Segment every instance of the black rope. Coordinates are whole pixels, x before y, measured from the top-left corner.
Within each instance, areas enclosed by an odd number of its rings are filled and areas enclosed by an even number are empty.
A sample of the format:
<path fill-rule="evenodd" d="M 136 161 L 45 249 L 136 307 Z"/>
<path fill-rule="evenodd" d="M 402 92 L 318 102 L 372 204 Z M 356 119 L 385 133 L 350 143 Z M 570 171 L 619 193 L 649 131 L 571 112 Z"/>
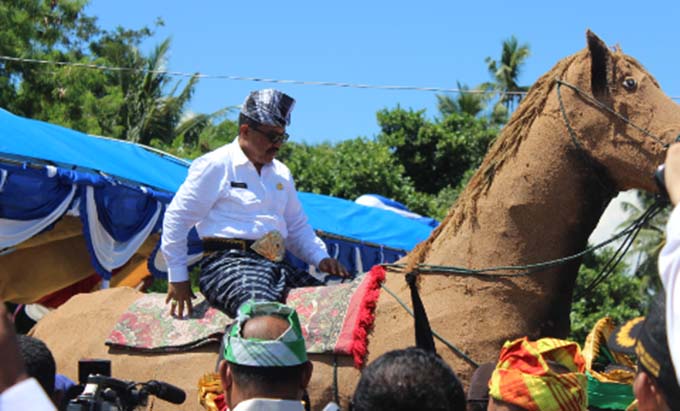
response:
<path fill-rule="evenodd" d="M 333 356 L 333 394 L 334 402 L 339 405 L 340 403 L 339 395 L 338 376 L 338 369 L 337 356 L 335 353 Z"/>
<path fill-rule="evenodd" d="M 580 258 L 612 243 L 623 237 L 631 236 L 638 231 L 638 227 L 644 224 L 648 219 L 647 215 L 650 208 L 659 207 L 655 202 L 648 210 L 635 220 L 627 227 L 609 239 L 587 248 L 580 252 L 564 257 L 537 263 L 511 266 L 498 266 L 479 269 L 472 269 L 454 266 L 419 264 L 416 267 L 420 274 L 449 274 L 479 276 L 510 277 L 517 277 L 526 276 L 553 268 Z M 394 269 L 398 271 L 402 270 L 406 264 L 383 264 L 384 267 Z"/>
<path fill-rule="evenodd" d="M 635 239 L 644 226 L 664 208 L 657 202 L 651 205 L 638 219 L 633 231 L 620 245 L 598 274 L 584 289 L 581 293 L 575 295 L 573 299 L 579 299 L 588 295 L 598 286 L 615 273 L 615 270 L 633 244 Z"/>
<path fill-rule="evenodd" d="M 460 357 L 469 364 L 475 367 L 479 367 L 479 363 L 478 363 L 470 357 L 464 352 L 434 330 L 432 330 L 432 335 L 454 352 L 454 353 Z M 383 283 L 380 287 L 383 289 L 395 299 L 407 313 L 413 317 L 415 317 L 413 312 L 398 296 Z"/>
<path fill-rule="evenodd" d="M 429 352 L 436 353 L 435 345 L 431 327 L 425 309 L 424 305 L 420 297 L 416 283 L 417 279 L 417 271 L 412 271 L 405 276 L 405 279 L 410 289 L 412 303 L 414 315 L 414 322 L 416 346 L 417 347 Z"/>

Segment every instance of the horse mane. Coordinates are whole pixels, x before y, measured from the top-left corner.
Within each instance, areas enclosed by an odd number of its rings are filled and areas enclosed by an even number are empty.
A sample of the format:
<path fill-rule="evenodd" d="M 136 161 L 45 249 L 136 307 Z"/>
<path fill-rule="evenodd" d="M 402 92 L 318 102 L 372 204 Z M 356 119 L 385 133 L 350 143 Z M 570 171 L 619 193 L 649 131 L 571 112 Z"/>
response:
<path fill-rule="evenodd" d="M 553 68 L 538 79 L 530 89 L 526 96 L 493 143 L 479 168 L 451 208 L 443 221 L 431 234 L 428 239 L 418 244 L 407 257 L 407 270 L 411 271 L 415 266 L 424 260 L 434 241 L 445 227 L 455 232 L 469 215 L 474 220 L 477 210 L 477 203 L 480 197 L 488 191 L 494 179 L 495 174 L 499 171 L 509 158 L 515 156 L 521 144 L 526 138 L 535 120 L 544 108 L 550 93 L 555 86 L 555 78 L 562 78 L 569 67 L 578 57 L 588 53 L 587 49 L 560 60 Z"/>

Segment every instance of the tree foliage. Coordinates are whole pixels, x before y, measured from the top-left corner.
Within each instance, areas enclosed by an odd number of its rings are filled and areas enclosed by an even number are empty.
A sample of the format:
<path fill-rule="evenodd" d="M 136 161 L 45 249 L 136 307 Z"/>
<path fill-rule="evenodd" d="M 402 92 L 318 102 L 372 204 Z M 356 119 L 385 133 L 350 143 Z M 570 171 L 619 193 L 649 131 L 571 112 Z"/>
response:
<path fill-rule="evenodd" d="M 459 93 L 453 98 L 447 95 L 437 95 L 438 105 L 438 109 L 443 116 L 447 116 L 456 113 L 466 113 L 474 117 L 478 117 L 486 110 L 491 94 L 485 93 L 476 93 L 470 92 L 469 86 L 457 82 L 457 86 Z M 484 86 L 480 86 L 476 89 L 480 90 Z"/>
<path fill-rule="evenodd" d="M 83 8 L 87 1 L 76 0 L 50 1 L 40 0 L 22 0 L 14 2 L 5 2 L 0 5 L 0 54 L 17 57 L 66 63 L 62 64 L 38 64 L 30 62 L 4 61 L 0 63 L 0 105 L 17 114 L 58 124 L 88 133 L 126 139 L 148 145 L 154 138 L 170 144 L 181 134 L 187 141 L 195 143 L 203 129 L 209 125 L 214 117 L 223 113 L 188 115 L 186 109 L 193 94 L 198 78 L 194 76 L 185 82 L 172 82 L 169 75 L 161 72 L 167 65 L 167 53 L 170 47 L 170 39 L 162 40 L 148 56 L 139 51 L 140 44 L 153 36 L 153 31 L 147 27 L 135 30 L 119 27 L 111 31 L 103 30 L 96 25 L 96 18 L 84 15 Z M 101 70 L 78 66 L 72 64 L 88 64 L 126 68 L 122 70 Z"/>
<path fill-rule="evenodd" d="M 618 266 L 614 273 L 596 287 L 592 288 L 586 288 L 592 283 L 613 253 L 612 249 L 606 248 L 602 252 L 586 256 L 579 270 L 574 293 L 575 298 L 572 302 L 571 319 L 571 339 L 583 343 L 596 321 L 605 316 L 611 316 L 616 324 L 620 324 L 637 316 L 644 315 L 651 296 L 646 292 L 643 282 L 637 277 L 626 273 L 627 269 L 626 264 L 622 263 Z"/>
<path fill-rule="evenodd" d="M 520 86 L 518 83 L 522 67 L 530 54 L 530 49 L 528 44 L 520 44 L 514 35 L 502 42 L 502 50 L 500 59 L 496 60 L 491 57 L 485 59 L 489 72 L 493 79 L 488 85 L 501 93 L 499 103 L 505 106 L 509 112 L 521 101 L 522 95 L 517 92 L 524 92 L 528 90 L 528 86 Z"/>
<path fill-rule="evenodd" d="M 490 126 L 488 122 L 465 113 L 454 112 L 440 120 L 430 121 L 425 118 L 424 111 L 405 110 L 399 107 L 392 110 L 381 110 L 377 115 L 381 131 L 376 140 L 388 147 L 392 153 L 404 167 L 406 175 L 413 181 L 417 190 L 434 196 L 446 187 L 455 188 L 460 184 L 466 172 L 479 166 L 489 145 L 498 133 L 497 127 Z"/>
<path fill-rule="evenodd" d="M 299 190 L 330 195 L 353 200 L 362 194 L 375 193 L 407 203 L 411 201 L 415 191 L 413 184 L 404 174 L 404 168 L 392 155 L 387 147 L 375 141 L 360 137 L 334 144 L 326 143 L 315 145 L 292 143 L 286 146 L 280 157 L 291 170 L 295 178 Z"/>

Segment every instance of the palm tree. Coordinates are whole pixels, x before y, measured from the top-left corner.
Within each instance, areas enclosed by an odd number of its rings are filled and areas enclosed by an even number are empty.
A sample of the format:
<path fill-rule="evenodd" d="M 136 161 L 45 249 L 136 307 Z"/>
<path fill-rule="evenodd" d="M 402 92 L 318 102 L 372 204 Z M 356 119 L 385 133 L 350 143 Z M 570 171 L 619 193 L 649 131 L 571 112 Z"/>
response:
<path fill-rule="evenodd" d="M 520 76 L 521 68 L 530 54 L 529 46 L 527 43 L 520 45 L 514 35 L 503 42 L 501 58 L 498 62 L 490 57 L 485 58 L 489 72 L 494 80 L 494 82 L 487 84 L 500 92 L 499 103 L 503 104 L 509 112 L 521 101 L 522 94 L 517 94 L 528 90 L 528 86 L 520 86 L 517 82 Z"/>
<path fill-rule="evenodd" d="M 178 93 L 182 81 L 177 81 L 167 95 L 166 89 L 171 80 L 171 76 L 164 72 L 170 40 L 166 39 L 157 46 L 149 57 L 142 57 L 137 53 L 134 58 L 133 67 L 143 68 L 143 71 L 131 72 L 125 74 L 131 78 L 124 82 L 125 88 L 125 103 L 121 112 L 126 129 L 125 134 L 126 139 L 135 142 L 148 145 L 152 139 L 158 139 L 166 143 L 171 143 L 178 135 L 184 135 L 192 139 L 196 139 L 201 130 L 207 126 L 213 117 L 221 114 L 223 110 L 207 115 L 185 115 L 187 105 L 190 101 L 198 81 L 198 74 L 193 75 Z"/>
<path fill-rule="evenodd" d="M 441 114 L 445 116 L 455 113 L 466 113 L 476 117 L 486 109 L 486 106 L 490 96 L 489 94 L 477 92 L 471 92 L 468 86 L 457 81 L 457 87 L 459 92 L 456 98 L 453 98 L 447 95 L 437 95 L 438 103 L 438 108 Z"/>

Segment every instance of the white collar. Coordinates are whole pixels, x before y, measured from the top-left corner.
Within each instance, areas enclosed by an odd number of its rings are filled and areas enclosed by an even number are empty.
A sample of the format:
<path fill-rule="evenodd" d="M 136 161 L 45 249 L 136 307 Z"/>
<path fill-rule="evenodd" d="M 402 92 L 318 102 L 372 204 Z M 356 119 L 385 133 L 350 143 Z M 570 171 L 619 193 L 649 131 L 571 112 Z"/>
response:
<path fill-rule="evenodd" d="M 251 160 L 247 157 L 245 153 L 241 147 L 239 142 L 240 136 L 237 136 L 231 144 L 235 145 L 234 149 L 234 155 L 232 158 L 234 165 L 239 166 L 243 165 L 250 164 L 255 167 Z M 275 159 L 268 163 L 264 164 L 262 168 L 273 166 Z"/>
<path fill-rule="evenodd" d="M 232 159 L 235 165 L 243 165 L 249 163 L 250 161 L 245 154 L 242 149 L 239 142 L 240 136 L 237 136 L 232 143 L 235 147 L 233 148 L 234 152 L 234 155 Z"/>
<path fill-rule="evenodd" d="M 237 404 L 233 411 L 248 411 L 252 410 L 263 411 L 304 411 L 304 407 L 302 401 L 292 400 L 275 399 L 261 398 L 253 398 L 241 402 Z"/>

